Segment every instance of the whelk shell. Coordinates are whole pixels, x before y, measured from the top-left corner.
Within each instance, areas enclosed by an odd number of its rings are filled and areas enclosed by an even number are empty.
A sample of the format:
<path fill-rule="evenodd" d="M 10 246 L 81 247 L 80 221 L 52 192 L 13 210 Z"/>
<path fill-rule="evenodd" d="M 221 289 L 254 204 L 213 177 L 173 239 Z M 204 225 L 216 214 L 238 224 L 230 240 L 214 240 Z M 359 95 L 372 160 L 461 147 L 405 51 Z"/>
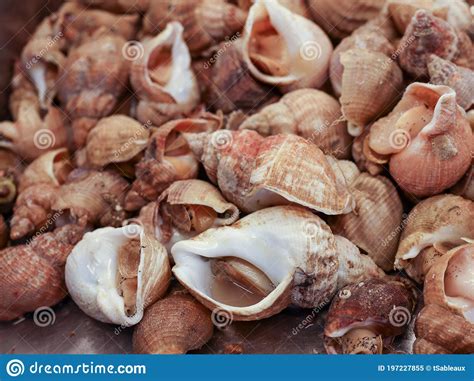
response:
<path fill-rule="evenodd" d="M 382 354 L 384 347 L 383 340 L 388 341 L 401 334 L 406 330 L 411 320 L 411 316 L 416 305 L 416 295 L 411 284 L 406 279 L 394 277 L 388 277 L 384 279 L 376 278 L 368 279 L 361 282 L 345 285 L 334 298 L 328 313 L 325 329 L 325 348 L 329 354 L 343 353 L 348 354 Z"/>
<path fill-rule="evenodd" d="M 235 222 L 239 216 L 239 211 L 236 206 L 225 200 L 218 189 L 209 183 L 201 180 L 193 179 L 173 182 L 160 196 L 157 201 L 142 208 L 139 217 L 146 229 L 150 230 L 161 243 L 169 250 L 173 244 L 181 240 L 190 238 L 212 227 L 229 225 Z"/>
<path fill-rule="evenodd" d="M 101 119 L 93 129 L 89 133 L 87 137 L 86 148 L 88 163 L 95 167 L 102 167 L 112 163 L 117 163 L 126 162 L 132 159 L 147 147 L 148 138 L 150 134 L 150 125 L 143 125 L 131 118 L 124 115 L 114 115 L 109 117 Z"/>
<path fill-rule="evenodd" d="M 260 135 L 265 136 L 280 134 L 295 134 L 311 141 L 319 147 L 325 154 L 332 155 L 339 159 L 349 158 L 352 139 L 348 133 L 346 125 L 341 119 L 341 113 L 340 106 L 336 99 L 321 91 L 314 89 L 299 89 L 286 94 L 276 103 L 266 106 L 256 113 L 249 117 L 240 125 L 239 129 L 251 129 L 257 131 Z"/>
<path fill-rule="evenodd" d="M 110 115 L 113 111 L 125 89 L 129 73 L 129 62 L 123 54 L 123 48 L 126 42 L 121 36 L 104 34 L 84 43 L 70 52 L 60 74 L 58 93 L 59 98 L 65 110 L 73 120 L 72 127 L 76 146 L 81 147 L 85 144 L 88 132 L 94 127 L 98 119 Z"/>
<path fill-rule="evenodd" d="M 129 186 L 128 182 L 116 172 L 109 170 L 103 171 L 76 169 L 70 173 L 65 184 L 60 187 L 55 201 L 52 206 L 53 211 L 67 211 L 72 219 L 83 223 L 96 224 L 103 226 L 120 226 L 125 217 L 124 204 L 125 194 Z"/>
<path fill-rule="evenodd" d="M 193 178 L 197 177 L 199 164 L 191 150 L 185 138 L 186 135 L 195 135 L 216 130 L 222 126 L 222 116 L 206 113 L 199 118 L 174 120 L 167 123 L 156 130 L 150 137 L 144 156 L 136 166 L 136 179 L 126 197 L 126 209 L 130 211 L 137 210 L 149 201 L 153 201 L 174 181 Z"/>
<path fill-rule="evenodd" d="M 105 227 L 85 234 L 83 238 L 73 249 L 67 260 L 65 272 L 66 284 L 71 297 L 81 310 L 93 318 L 103 322 L 127 326 L 135 325 L 142 319 L 144 310 L 148 306 L 152 304 L 166 292 L 171 276 L 167 253 L 165 249 L 156 239 L 144 232 L 140 225 L 128 225 L 120 228 Z"/>
<path fill-rule="evenodd" d="M 183 354 L 191 350 L 198 349 L 202 347 L 212 336 L 214 327 L 211 318 L 211 312 L 204 307 L 191 296 L 182 291 L 178 291 L 157 302 L 146 310 L 143 319 L 137 326 L 134 331 L 133 338 L 133 349 L 134 353 L 145 354 Z"/>
<path fill-rule="evenodd" d="M 334 158 L 327 156 L 315 145 L 296 135 L 275 135 L 264 138 L 254 131 L 248 130 L 233 131 L 223 130 L 201 136 L 192 136 L 187 138 L 191 148 L 198 159 L 202 163 L 211 182 L 218 185 L 224 197 L 243 211 L 250 212 L 270 206 L 296 203 L 327 214 L 349 213 L 353 207 L 353 199 L 349 192 L 343 175 Z"/>
<path fill-rule="evenodd" d="M 133 62 L 131 68 L 130 81 L 139 100 L 136 111 L 137 119 L 143 123 L 150 123 L 159 126 L 173 118 L 181 117 L 196 107 L 199 101 L 199 92 L 195 76 L 191 66 L 191 58 L 186 44 L 183 39 L 183 26 L 177 22 L 172 22 L 160 33 L 155 37 L 142 41 L 142 53 L 138 49 L 140 56 Z M 130 53 L 133 53 L 133 46 L 129 46 Z"/>
<path fill-rule="evenodd" d="M 456 93 L 456 100 L 459 105 L 466 110 L 470 109 L 474 102 L 474 71 L 468 68 L 462 67 L 441 58 L 435 55 L 431 55 L 428 60 L 428 64 L 427 65 L 430 78 L 430 83 L 437 85 L 445 85 L 451 87 Z"/>
<path fill-rule="evenodd" d="M 329 303 L 338 286 L 373 276 L 384 274 L 368 257 L 360 254 L 356 247 L 342 237 L 335 238 L 326 223 L 306 209 L 294 206 L 281 206 L 264 209 L 248 215 L 231 226 L 210 229 L 191 239 L 176 243 L 171 250 L 176 265 L 172 269 L 175 276 L 198 300 L 210 309 L 217 308 L 224 311 L 236 320 L 257 320 L 276 314 L 292 303 L 304 308 L 311 308 Z M 265 290 L 273 290 L 266 295 L 256 294 L 239 286 L 243 282 L 235 277 L 223 282 L 213 265 L 217 260 L 240 259 L 251 272 L 257 275 L 258 282 L 271 283 Z M 238 270 L 239 276 L 245 276 L 246 270 Z M 228 271 L 222 275 L 231 275 Z"/>
<path fill-rule="evenodd" d="M 178 0 L 165 0 L 161 1 L 151 1 L 148 11 L 144 17 L 144 24 L 143 28 L 145 33 L 154 34 L 158 30 L 163 29 L 165 25 L 173 21 L 179 22 L 185 26 L 183 37 L 191 52 L 194 55 L 201 53 L 206 49 L 217 44 L 225 39 L 234 35 L 238 35 L 244 25 L 246 17 L 246 12 L 232 4 L 229 3 L 224 0 L 190 0 L 186 1 Z"/>
<path fill-rule="evenodd" d="M 422 197 L 437 194 L 452 186 L 462 177 L 469 167 L 471 162 L 471 153 L 473 145 L 472 132 L 464 112 L 456 103 L 456 93 L 449 87 L 426 84 L 417 82 L 408 86 L 401 100 L 388 116 L 379 120 L 371 126 L 368 143 L 371 150 L 380 155 L 385 155 L 386 159 L 390 161 L 390 173 L 403 190 L 417 197 Z"/>
<path fill-rule="evenodd" d="M 64 267 L 66 259 L 76 243 L 80 240 L 84 232 L 82 227 L 75 225 L 66 225 L 51 232 L 40 235 L 31 240 L 28 244 L 14 246 L 6 248 L 0 252 L 0 273 L 2 296 L 0 303 L 0 321 L 12 320 L 21 316 L 25 313 L 33 311 L 39 307 L 52 306 L 62 300 L 67 294 L 64 282 Z"/>
<path fill-rule="evenodd" d="M 330 217 L 328 223 L 334 233 L 346 237 L 371 257 L 378 266 L 387 271 L 393 270 L 395 256 L 398 246 L 398 240 L 402 229 L 401 225 L 403 209 L 402 203 L 396 189 L 387 178 L 380 176 L 374 177 L 366 173 L 362 173 L 348 185 L 356 203 L 354 211 L 348 214 Z"/>
<path fill-rule="evenodd" d="M 242 37 L 243 51 L 243 58 L 253 76 L 262 82 L 280 87 L 285 92 L 297 89 L 310 87 L 315 88 L 321 87 L 327 78 L 330 57 L 333 49 L 331 42 L 323 30 L 311 21 L 294 13 L 277 2 L 270 2 L 263 0 L 257 0 L 250 8 Z"/>
<path fill-rule="evenodd" d="M 340 102 L 343 114 L 348 122 L 348 132 L 354 136 L 360 135 L 365 127 L 378 116 L 386 113 L 398 98 L 403 86 L 403 74 L 396 62 L 382 53 L 363 49 L 350 49 L 340 54 L 340 61 L 343 67 Z"/>
<path fill-rule="evenodd" d="M 323 28 L 331 37 L 342 38 L 350 34 L 367 21 L 372 19 L 378 15 L 384 5 L 385 0 L 343 0 L 336 2 L 329 0 L 308 0 L 308 6 L 309 10 L 315 22 Z"/>
<path fill-rule="evenodd" d="M 430 55 L 434 54 L 446 60 L 453 60 L 458 54 L 458 49 L 459 37 L 455 29 L 447 22 L 437 17 L 433 16 L 430 12 L 421 9 L 416 12 L 407 28 L 403 37 L 399 44 L 404 49 L 400 49 L 398 59 L 401 67 L 406 71 L 415 77 L 428 76 L 427 63 Z"/>
<path fill-rule="evenodd" d="M 406 219 L 405 226 L 401 236 L 400 242 L 396 256 L 395 267 L 399 269 L 405 269 L 409 276 L 418 282 L 422 282 L 426 273 L 431 267 L 440 253 L 425 251 L 434 245 L 441 250 L 440 246 L 464 244 L 463 238 L 474 238 L 474 203 L 459 196 L 445 194 L 432 197 L 422 201 L 413 208 Z M 424 257 L 428 259 L 427 263 L 423 263 Z"/>
<path fill-rule="evenodd" d="M 11 230 L 10 235 L 13 240 L 19 239 L 36 231 L 41 228 L 45 231 L 54 226 L 52 215 L 52 206 L 57 196 L 59 188 L 65 181 L 67 176 L 72 169 L 66 149 L 59 149 L 44 154 L 30 164 L 25 170 L 20 179 L 18 189 L 19 195 L 15 203 L 12 218 L 10 222 Z"/>

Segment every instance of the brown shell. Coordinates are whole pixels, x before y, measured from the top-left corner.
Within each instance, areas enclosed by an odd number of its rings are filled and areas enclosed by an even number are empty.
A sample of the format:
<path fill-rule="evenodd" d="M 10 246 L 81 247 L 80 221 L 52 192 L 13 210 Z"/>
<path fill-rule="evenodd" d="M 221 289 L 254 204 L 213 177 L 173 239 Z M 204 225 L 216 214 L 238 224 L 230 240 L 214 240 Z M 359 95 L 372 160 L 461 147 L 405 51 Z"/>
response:
<path fill-rule="evenodd" d="M 403 75 L 401 70 L 395 62 L 382 53 L 361 49 L 351 49 L 344 52 L 340 55 L 340 61 L 344 68 L 342 77 L 341 94 L 340 101 L 342 108 L 342 112 L 348 122 L 348 129 L 351 134 L 355 136 L 360 135 L 365 126 L 382 114 L 388 112 L 391 107 L 398 98 L 402 88 Z"/>
<path fill-rule="evenodd" d="M 257 131 L 260 135 L 265 136 L 280 134 L 295 134 L 301 136 L 317 145 L 325 154 L 332 155 L 339 159 L 349 158 L 352 139 L 347 132 L 346 124 L 342 121 L 339 103 L 331 96 L 321 91 L 314 89 L 301 89 L 286 94 L 276 103 L 266 106 L 256 113 L 247 118 L 239 127 L 239 129 L 251 129 Z"/>
<path fill-rule="evenodd" d="M 369 129 L 365 129 L 360 136 L 355 137 L 352 146 L 352 157 L 358 168 L 362 171 L 366 171 L 374 176 L 382 173 L 383 169 L 381 163 L 374 162 L 370 160 L 371 156 L 367 155 L 366 145 L 367 137 L 369 133 Z"/>
<path fill-rule="evenodd" d="M 348 214 L 336 216 L 331 216 L 328 222 L 333 232 L 342 235 L 350 240 L 368 254 L 378 266 L 387 271 L 393 270 L 395 256 L 398 246 L 398 241 L 402 229 L 401 225 L 403 209 L 400 198 L 395 188 L 387 178 L 380 176 L 373 177 L 367 173 L 363 173 L 354 180 L 349 186 L 356 203 L 354 211 Z"/>
<path fill-rule="evenodd" d="M 135 44 L 128 43 L 124 49 L 124 53 L 128 60 L 133 61 L 130 72 L 130 82 L 138 99 L 135 113 L 138 120 L 143 123 L 153 124 L 159 126 L 172 119 L 182 118 L 190 113 L 197 105 L 199 101 L 199 92 L 195 76 L 191 66 L 191 58 L 186 44 L 183 39 L 183 26 L 176 22 L 168 23 L 164 30 L 154 37 Z"/>
<path fill-rule="evenodd" d="M 76 225 L 66 225 L 50 233 L 46 233 L 35 238 L 27 244 L 10 247 L 2 250 L 0 257 L 0 272 L 1 286 L 3 295 L 0 302 L 0 320 L 5 321 L 17 318 L 40 307 L 55 305 L 68 294 L 64 282 L 64 267 L 67 257 L 74 246 L 83 236 L 83 228 Z"/>
<path fill-rule="evenodd" d="M 381 11 L 385 1 L 383 0 L 343 0 L 336 2 L 329 0 L 308 0 L 308 7 L 312 16 L 316 23 L 322 27 L 331 37 L 342 38 L 350 34 L 367 21 L 374 18 Z"/>
<path fill-rule="evenodd" d="M 207 113 L 198 118 L 173 120 L 158 128 L 151 136 L 143 157 L 136 167 L 136 179 L 126 196 L 125 203 L 126 210 L 137 210 L 149 201 L 154 201 L 173 181 L 194 178 L 198 175 L 198 163 L 182 136 L 189 134 L 198 134 L 216 130 L 221 127 L 222 121 L 221 116 Z"/>
<path fill-rule="evenodd" d="M 212 50 L 211 58 L 204 62 L 200 71 L 201 82 L 207 95 L 206 102 L 212 110 L 222 110 L 225 114 L 238 109 L 250 112 L 277 100 L 275 90 L 269 85 L 259 82 L 250 74 L 247 64 L 243 61 L 242 50 L 242 43 L 241 39 L 237 39 L 230 42 L 225 42 L 218 45 Z"/>
<path fill-rule="evenodd" d="M 325 344 L 327 351 L 333 354 L 338 348 L 337 339 L 354 329 L 363 328 L 367 329 L 386 338 L 399 335 L 406 330 L 411 320 L 416 303 L 416 294 L 410 283 L 405 279 L 398 277 L 387 277 L 386 279 L 374 278 L 355 284 L 348 285 L 339 290 L 332 302 L 327 318 L 324 333 L 326 337 L 334 340 L 327 340 Z"/>
<path fill-rule="evenodd" d="M 79 147 L 85 144 L 88 132 L 94 126 L 98 119 L 111 114 L 124 91 L 128 80 L 129 70 L 129 63 L 122 52 L 125 41 L 120 35 L 102 35 L 97 38 L 89 40 L 71 51 L 60 74 L 61 79 L 58 85 L 58 96 L 65 110 L 74 121 L 72 125 L 75 143 Z"/>
<path fill-rule="evenodd" d="M 456 100 L 459 105 L 466 110 L 470 109 L 474 102 L 474 71 L 468 68 L 462 67 L 441 58 L 435 55 L 430 55 L 427 65 L 431 83 L 438 85 L 445 85 L 453 88 L 456 92 Z"/>
<path fill-rule="evenodd" d="M 70 174 L 66 183 L 59 188 L 57 198 L 53 204 L 52 209 L 56 211 L 68 211 L 73 218 L 84 223 L 99 224 L 102 226 L 121 226 L 126 214 L 123 209 L 125 194 L 129 186 L 128 182 L 116 172 L 110 171 L 100 171 L 80 169 L 76 169 Z"/>
<path fill-rule="evenodd" d="M 190 295 L 182 291 L 173 293 L 167 297 L 157 302 L 147 309 L 142 320 L 135 329 L 133 336 L 133 349 L 134 353 L 143 354 L 183 354 L 191 350 L 198 349 L 202 347 L 212 336 L 214 327 L 211 318 L 211 312 L 199 303 Z"/>
<path fill-rule="evenodd" d="M 463 318 L 440 306 L 435 304 L 429 304 L 424 307 L 417 317 L 415 328 L 415 334 L 417 338 L 414 344 L 413 352 L 417 354 L 470 354 L 474 353 L 474 324 L 470 323 Z"/>
<path fill-rule="evenodd" d="M 131 118 L 124 115 L 114 115 L 109 117 L 101 119 L 93 129 L 89 133 L 87 138 L 86 149 L 88 161 L 93 167 L 102 167 L 111 163 L 126 162 L 130 160 L 140 153 L 146 147 L 150 133 L 149 125 L 143 125 Z"/>
<path fill-rule="evenodd" d="M 189 137 L 188 140 L 193 151 L 204 167 L 211 181 L 219 186 L 225 198 L 239 207 L 242 211 L 249 212 L 273 205 L 283 205 L 293 202 L 329 214 L 349 213 L 353 206 L 353 199 L 349 192 L 342 172 L 333 158 L 325 156 L 317 146 L 296 135 L 277 135 L 264 138 L 254 131 L 248 130 L 233 131 L 223 130 L 201 137 Z"/>
<path fill-rule="evenodd" d="M 122 15 L 107 12 L 107 11 L 85 7 L 73 2 L 66 2 L 57 12 L 58 19 L 56 28 L 61 31 L 66 42 L 68 49 L 73 48 L 91 39 L 98 32 L 108 32 L 122 37 L 126 40 L 131 40 L 135 37 L 139 23 L 139 19 L 138 15 Z"/>
<path fill-rule="evenodd" d="M 378 26 L 367 23 L 353 32 L 351 35 L 345 38 L 337 45 L 331 57 L 330 66 L 330 78 L 333 89 L 337 96 L 341 95 L 342 78 L 344 68 L 340 61 L 340 55 L 344 52 L 350 49 L 363 49 L 382 53 L 389 57 L 391 56 L 395 49 L 394 47 Z"/>
<path fill-rule="evenodd" d="M 9 238 L 9 230 L 8 225 L 7 225 L 3 216 L 4 215 L 0 215 L 0 249 L 2 249 L 8 244 Z"/>
<path fill-rule="evenodd" d="M 198 54 L 208 48 L 217 44 L 226 38 L 230 38 L 235 34 L 239 34 L 244 25 L 246 17 L 246 12 L 234 5 L 228 3 L 224 0 L 192 0 L 188 1 L 174 0 L 165 0 L 161 1 L 152 1 L 148 10 L 144 18 L 144 24 L 143 29 L 146 34 L 156 34 L 156 32 L 163 29 L 170 21 L 178 21 L 185 27 L 184 38 L 190 50 L 194 54 Z"/>
<path fill-rule="evenodd" d="M 405 269 L 410 276 L 420 283 L 438 255 L 432 252 L 422 252 L 422 250 L 430 247 L 436 243 L 463 244 L 462 238 L 474 238 L 474 203 L 459 196 L 445 194 L 431 197 L 418 203 L 410 212 L 405 221 L 396 257 L 395 265 L 396 269 Z M 413 262 L 413 258 L 422 255 L 426 258 L 420 258 L 420 261 Z M 407 255 L 412 258 L 403 258 Z"/>
<path fill-rule="evenodd" d="M 458 48 L 459 38 L 455 29 L 447 22 L 439 18 L 434 16 L 426 10 L 421 9 L 416 12 L 406 30 L 404 35 L 399 44 L 404 49 L 400 49 L 399 60 L 400 66 L 406 71 L 415 77 L 426 76 L 428 75 L 427 65 L 430 55 L 434 54 L 446 60 L 453 60 L 458 54 Z"/>

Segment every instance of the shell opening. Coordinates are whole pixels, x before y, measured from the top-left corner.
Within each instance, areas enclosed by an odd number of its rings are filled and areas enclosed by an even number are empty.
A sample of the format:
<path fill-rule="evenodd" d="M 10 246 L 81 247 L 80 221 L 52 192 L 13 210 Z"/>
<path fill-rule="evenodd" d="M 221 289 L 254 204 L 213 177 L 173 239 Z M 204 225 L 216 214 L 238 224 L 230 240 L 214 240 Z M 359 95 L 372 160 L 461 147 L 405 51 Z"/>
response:
<path fill-rule="evenodd" d="M 176 131 L 172 131 L 168 136 L 166 141 L 166 145 L 164 153 L 164 160 L 173 167 L 178 179 L 188 178 L 191 173 L 197 172 L 198 165 L 196 160 L 189 147 L 187 142 L 180 132 Z"/>
<path fill-rule="evenodd" d="M 445 284 L 445 291 L 448 303 L 462 310 L 465 317 L 469 322 L 474 323 L 474 251 L 469 245 L 459 253 L 453 256 L 450 260 L 447 267 L 444 280 Z"/>
<path fill-rule="evenodd" d="M 375 333 L 369 329 L 363 328 L 357 328 L 351 330 L 339 339 L 338 340 L 340 344 L 342 353 L 345 354 L 381 354 L 383 350 L 383 343 L 382 336 Z"/>
<path fill-rule="evenodd" d="M 294 269 L 290 262 L 289 255 L 283 242 L 279 245 L 278 241 L 285 238 L 274 237 L 275 242 L 271 242 L 262 237 L 252 234 L 247 234 L 238 229 L 223 227 L 216 229 L 209 229 L 198 238 L 207 235 L 208 239 L 182 241 L 175 244 L 171 251 L 176 265 L 173 271 L 178 280 L 190 290 L 201 300 L 209 305 L 218 307 L 242 317 L 255 315 L 271 307 L 292 283 Z M 255 285 L 259 286 L 259 293 Z"/>
<path fill-rule="evenodd" d="M 128 317 L 133 316 L 136 312 L 136 302 L 138 279 L 138 270 L 140 262 L 140 255 L 141 247 L 139 238 L 130 238 L 119 247 L 118 252 L 117 286 L 120 294 L 124 300 L 125 312 Z"/>

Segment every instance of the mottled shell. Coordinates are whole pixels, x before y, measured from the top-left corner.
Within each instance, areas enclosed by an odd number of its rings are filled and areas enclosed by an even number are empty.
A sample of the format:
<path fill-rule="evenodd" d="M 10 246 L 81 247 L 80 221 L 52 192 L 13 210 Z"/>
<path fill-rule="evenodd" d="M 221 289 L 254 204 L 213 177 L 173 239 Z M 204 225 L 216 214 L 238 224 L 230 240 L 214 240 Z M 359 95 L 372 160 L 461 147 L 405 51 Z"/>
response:
<path fill-rule="evenodd" d="M 379 26 L 370 24 L 368 23 L 359 28 L 352 34 L 341 41 L 335 49 L 331 57 L 330 66 L 330 78 L 333 89 L 338 98 L 341 94 L 342 78 L 344 68 L 340 61 L 340 55 L 344 52 L 351 49 L 363 49 L 382 53 L 389 57 L 391 56 L 395 49 L 383 32 Z"/>
<path fill-rule="evenodd" d="M 114 115 L 109 117 L 101 119 L 97 124 L 90 132 L 87 137 L 86 150 L 88 163 L 95 167 L 102 167 L 112 163 L 117 163 L 129 161 L 141 152 L 146 147 L 150 133 L 149 125 L 143 125 L 131 118 L 124 115 Z"/>
<path fill-rule="evenodd" d="M 260 81 L 272 85 L 277 86 L 284 92 L 307 87 L 316 88 L 321 87 L 327 79 L 330 58 L 333 49 L 331 42 L 323 30 L 313 22 L 293 12 L 277 2 L 267 2 L 263 0 L 257 0 L 250 8 L 243 33 L 242 41 L 243 49 L 243 58 L 253 76 Z"/>
<path fill-rule="evenodd" d="M 136 110 L 136 118 L 143 123 L 150 123 L 159 126 L 173 118 L 181 117 L 196 107 L 199 101 L 199 92 L 195 76 L 191 66 L 191 57 L 187 46 L 183 39 L 183 26 L 177 22 L 172 22 L 160 33 L 155 37 L 143 41 L 136 46 L 128 45 L 129 59 L 133 60 L 130 75 L 130 81 L 139 100 Z"/>
<path fill-rule="evenodd" d="M 214 326 L 211 317 L 211 312 L 188 294 L 181 291 L 173 294 L 157 302 L 147 309 L 141 322 L 135 329 L 133 336 L 133 349 L 134 353 L 143 354 L 183 354 L 189 351 L 201 348 L 212 336 Z"/>
<path fill-rule="evenodd" d="M 463 318 L 440 306 L 435 304 L 429 304 L 424 307 L 417 317 L 415 328 L 415 333 L 417 337 L 413 347 L 413 352 L 417 354 L 470 354 L 474 353 L 474 325 Z"/>
<path fill-rule="evenodd" d="M 425 273 L 418 270 L 414 267 L 413 259 L 420 255 L 427 255 L 434 260 L 438 256 L 427 253 L 423 254 L 423 250 L 437 244 L 445 243 L 454 245 L 464 243 L 461 238 L 474 238 L 474 202 L 461 198 L 463 197 L 452 195 L 438 195 L 422 201 L 413 208 L 407 217 L 396 256 L 395 267 L 398 269 L 403 269 L 414 279 L 419 282 L 423 281 Z M 422 266 L 427 272 L 433 263 Z"/>
<path fill-rule="evenodd" d="M 193 222 L 192 217 L 186 209 L 191 208 L 201 210 L 205 217 L 213 219 L 212 224 L 210 220 L 206 223 L 214 227 L 229 225 L 235 222 L 239 216 L 239 209 L 234 205 L 226 201 L 218 189 L 211 184 L 202 180 L 192 179 L 173 182 L 160 196 L 156 203 L 146 207 L 153 209 L 151 219 L 146 217 L 150 212 L 142 209 L 140 213 L 140 220 L 143 220 L 146 229 L 150 229 L 158 240 L 170 251 L 173 244 L 183 239 L 187 239 L 200 233 L 193 230 Z M 171 216 L 165 216 L 161 215 L 160 210 L 162 206 L 170 207 Z M 215 216 L 206 214 L 207 207 L 211 209 L 215 212 Z M 196 219 L 200 216 L 194 216 Z"/>
<path fill-rule="evenodd" d="M 229 113 L 235 110 L 240 110 L 252 112 L 264 105 L 278 101 L 273 86 L 260 82 L 252 76 L 247 65 L 243 59 L 242 48 L 242 40 L 241 38 L 222 43 L 211 50 L 211 56 L 202 63 L 201 67 L 197 71 L 202 83 L 203 91 L 206 95 L 206 101 L 210 108 L 214 110 L 221 110 L 225 113 Z"/>
<path fill-rule="evenodd" d="M 436 304 L 450 310 L 454 313 L 463 317 L 474 326 L 474 297 L 472 293 L 474 266 L 474 244 L 466 244 L 452 249 L 436 260 L 427 274 L 424 285 L 424 301 L 426 305 L 432 304 Z"/>
<path fill-rule="evenodd" d="M 66 183 L 59 188 L 57 198 L 53 204 L 52 209 L 56 211 L 68 211 L 72 217 L 80 221 L 107 226 L 120 226 L 125 217 L 125 213 L 123 208 L 125 193 L 129 185 L 127 181 L 117 173 L 112 171 L 101 171 L 78 169 L 71 172 Z"/>
<path fill-rule="evenodd" d="M 308 0 L 308 7 L 312 16 L 316 23 L 322 27 L 331 37 L 342 38 L 350 34 L 367 21 L 373 19 L 383 8 L 385 0 L 344 0 L 336 2 L 329 0 Z"/>
<path fill-rule="evenodd" d="M 171 251 L 176 264 L 173 268 L 174 275 L 198 300 L 210 309 L 218 308 L 231 316 L 236 320 L 257 320 L 276 314 L 292 303 L 305 308 L 311 308 L 327 302 L 336 291 L 338 283 L 361 280 L 361 277 L 375 276 L 379 270 L 372 261 L 364 262 L 360 253 L 349 250 L 345 256 L 338 257 L 336 241 L 329 228 L 322 220 L 306 209 L 294 206 L 282 206 L 264 209 L 248 215 L 231 226 L 210 229 L 190 240 L 181 241 L 175 244 Z M 244 259 L 265 274 L 276 287 L 258 303 L 243 307 L 224 304 L 213 298 L 210 287 L 213 280 L 209 258 L 230 257 Z M 357 268 L 356 275 L 350 271 Z M 346 245 L 351 245 L 349 241 L 344 241 Z"/>
<path fill-rule="evenodd" d="M 154 131 L 150 138 L 143 157 L 137 165 L 135 170 L 136 178 L 130 190 L 126 195 L 125 204 L 126 209 L 131 211 L 137 210 L 149 201 L 154 201 L 173 181 L 194 178 L 198 175 L 198 163 L 183 137 L 188 134 L 195 136 L 202 133 L 214 131 L 222 126 L 222 117 L 211 114 L 204 114 L 200 118 L 172 120 Z"/>
<path fill-rule="evenodd" d="M 331 216 L 328 223 L 335 234 L 339 234 L 347 238 L 368 254 L 378 266 L 387 271 L 393 270 L 395 256 L 398 246 L 398 241 L 402 228 L 402 219 L 403 207 L 399 196 L 395 188 L 387 178 L 380 176 L 374 177 L 364 172 L 348 185 L 356 203 L 354 211 L 348 214 L 336 216 Z"/>
<path fill-rule="evenodd" d="M 233 131 L 223 130 L 201 137 L 188 137 L 191 148 L 204 167 L 211 181 L 218 185 L 225 198 L 239 207 L 241 211 L 249 212 L 275 205 L 282 205 L 293 202 L 327 214 L 338 214 L 350 212 L 353 207 L 353 200 L 341 171 L 335 159 L 325 155 L 317 146 L 296 135 L 277 135 L 264 138 L 254 131 L 248 130 Z"/>
<path fill-rule="evenodd" d="M 430 55 L 434 54 L 446 60 L 452 60 L 458 55 L 458 48 L 459 38 L 455 29 L 447 22 L 439 18 L 434 16 L 428 11 L 420 9 L 416 12 L 406 30 L 404 35 L 399 44 L 404 49 L 399 49 L 398 59 L 401 67 L 406 71 L 415 77 L 428 76 L 427 63 Z"/>
<path fill-rule="evenodd" d="M 104 322 L 127 326 L 135 325 L 142 319 L 145 308 L 157 301 L 166 292 L 171 276 L 167 253 L 165 249 L 156 239 L 144 232 L 139 225 L 128 225 L 120 228 L 105 227 L 85 234 L 83 238 L 73 249 L 67 260 L 65 271 L 66 282 L 67 288 L 72 298 L 82 311 L 95 319 Z M 120 247 L 132 238 L 138 238 L 140 242 L 140 249 L 136 291 L 136 312 L 130 316 L 126 315 L 124 298 L 119 292 L 117 285 L 117 279 L 119 272 L 119 260 Z"/>
<path fill-rule="evenodd" d="M 208 48 L 217 44 L 225 39 L 229 39 L 234 35 L 238 35 L 244 25 L 246 17 L 246 12 L 238 7 L 223 0 L 192 0 L 188 1 L 174 0 L 166 0 L 162 1 L 152 1 L 148 10 L 144 18 L 144 32 L 148 34 L 154 34 L 159 30 L 163 30 L 166 25 L 172 21 L 180 22 L 185 27 L 183 36 L 192 54 L 199 54 Z"/>
<path fill-rule="evenodd" d="M 39 235 L 26 244 L 9 247 L 0 252 L 0 273 L 2 296 L 0 303 L 0 320 L 4 321 L 16 319 L 26 313 L 34 311 L 38 308 L 55 305 L 65 297 L 67 293 L 64 282 L 64 267 L 66 259 L 76 243 L 82 238 L 83 228 L 76 225 L 67 225 L 52 232 Z"/>
<path fill-rule="evenodd" d="M 431 55 L 428 60 L 428 64 L 427 65 L 430 78 L 430 83 L 437 85 L 445 85 L 451 87 L 456 93 L 456 100 L 459 105 L 466 110 L 470 109 L 474 102 L 474 71 L 463 67 L 458 66 L 451 62 L 434 55 Z"/>
<path fill-rule="evenodd" d="M 338 339 L 354 329 L 365 328 L 385 338 L 399 335 L 406 330 L 411 320 L 416 303 L 416 295 L 409 282 L 401 278 L 391 277 L 386 279 L 377 278 L 369 279 L 356 283 L 347 285 L 340 289 L 333 300 L 328 314 L 324 331 L 326 338 L 325 346 L 328 353 L 339 353 Z"/>
<path fill-rule="evenodd" d="M 251 129 L 257 131 L 260 135 L 265 136 L 280 134 L 295 134 L 301 136 L 317 145 L 325 154 L 332 155 L 339 159 L 349 158 L 352 139 L 347 132 L 346 124 L 342 121 L 339 103 L 331 96 L 321 91 L 314 89 L 300 89 L 286 94 L 276 103 L 267 106 L 249 117 L 240 125 L 239 129 Z"/>
<path fill-rule="evenodd" d="M 450 87 L 426 84 L 417 82 L 408 86 L 401 100 L 388 116 L 379 120 L 371 126 L 368 144 L 375 154 L 384 155 L 390 159 L 390 173 L 403 190 L 417 197 L 423 197 L 437 194 L 452 186 L 462 177 L 469 167 L 471 162 L 471 153 L 473 145 L 472 132 L 464 112 L 456 103 L 456 94 Z"/>
<path fill-rule="evenodd" d="M 72 169 L 72 165 L 69 159 L 68 149 L 63 148 L 55 150 L 43 154 L 26 167 L 19 181 L 19 191 L 21 192 L 31 186 L 42 183 L 47 183 L 56 186 L 63 184 L 68 174 Z"/>
<path fill-rule="evenodd" d="M 340 54 L 340 61 L 344 68 L 342 78 L 340 103 L 342 107 L 342 112 L 348 122 L 348 130 L 351 135 L 358 136 L 368 124 L 379 116 L 388 112 L 391 107 L 398 98 L 402 88 L 403 74 L 396 62 L 382 53 L 361 49 L 350 49 Z"/>

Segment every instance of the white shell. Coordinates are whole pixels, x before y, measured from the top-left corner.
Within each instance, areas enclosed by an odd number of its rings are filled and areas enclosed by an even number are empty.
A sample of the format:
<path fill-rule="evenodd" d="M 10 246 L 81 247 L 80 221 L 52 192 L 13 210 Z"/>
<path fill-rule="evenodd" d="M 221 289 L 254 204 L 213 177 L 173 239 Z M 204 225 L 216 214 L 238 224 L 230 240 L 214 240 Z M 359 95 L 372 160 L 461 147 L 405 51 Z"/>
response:
<path fill-rule="evenodd" d="M 157 241 L 153 241 L 146 237 L 141 226 L 137 225 L 128 225 L 120 228 L 106 227 L 85 234 L 83 238 L 75 247 L 67 259 L 65 274 L 67 288 L 73 300 L 83 312 L 99 321 L 121 325 L 125 327 L 137 324 L 142 318 L 145 307 L 150 303 L 150 295 L 155 294 L 153 298 L 162 293 L 161 289 L 165 290 L 170 277 L 169 266 L 166 250 Z M 124 299 L 119 293 L 117 287 L 118 250 L 129 238 L 140 237 L 141 244 L 140 261 L 138 272 L 136 308 L 136 313 L 132 316 L 127 316 L 125 312 Z M 146 252 L 146 246 L 152 249 Z"/>

